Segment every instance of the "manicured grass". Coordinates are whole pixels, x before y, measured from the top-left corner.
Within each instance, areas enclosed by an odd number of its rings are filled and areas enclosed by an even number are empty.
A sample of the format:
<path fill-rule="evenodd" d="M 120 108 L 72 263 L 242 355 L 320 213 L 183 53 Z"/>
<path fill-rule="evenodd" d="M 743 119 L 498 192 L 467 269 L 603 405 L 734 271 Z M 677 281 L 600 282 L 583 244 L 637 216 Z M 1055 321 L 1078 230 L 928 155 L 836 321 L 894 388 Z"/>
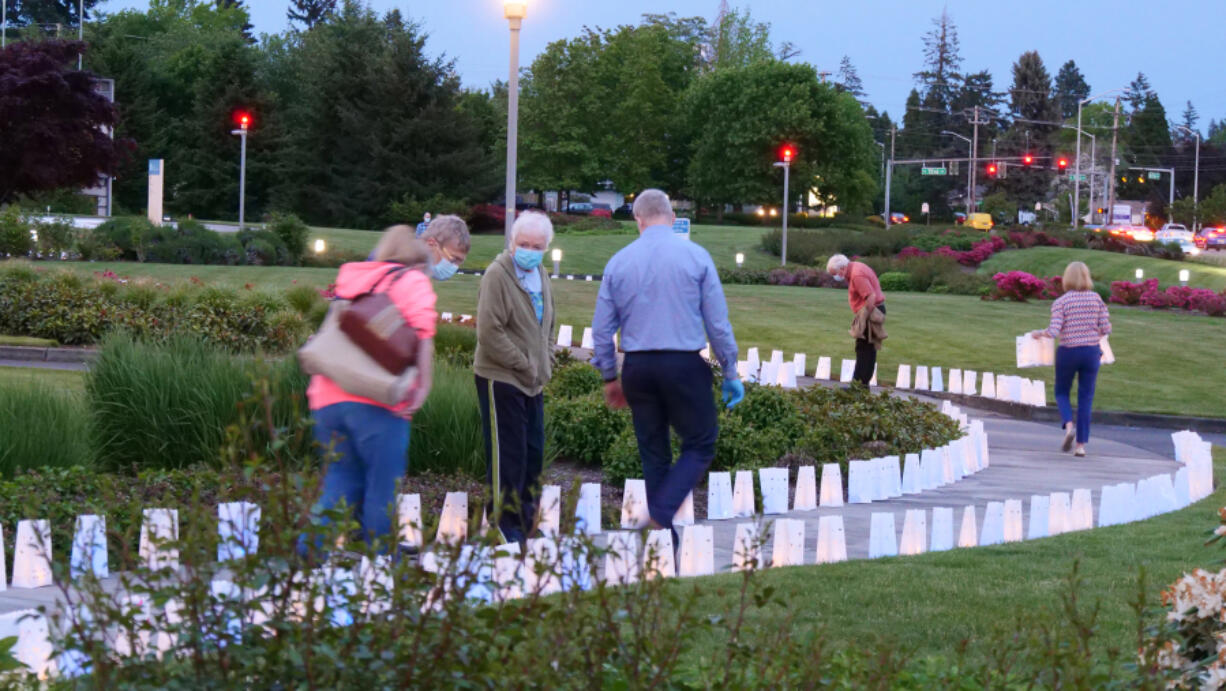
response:
<path fill-rule="evenodd" d="M 1157 606 L 1157 594 L 1183 573 L 1198 567 L 1220 569 L 1221 549 L 1203 547 L 1207 532 L 1218 524 L 1217 510 L 1226 500 L 1226 491 L 1220 486 L 1212 496 L 1185 509 L 1141 522 L 1004 545 L 906 557 L 768 570 L 759 575 L 767 586 L 773 587 L 785 607 L 754 611 L 747 620 L 748 626 L 769 629 L 790 615 L 795 632 L 822 630 L 833 650 L 884 640 L 921 655 L 930 654 L 950 658 L 965 640 L 970 656 L 981 659 L 993 655 L 993 634 L 1015 632 L 1017 621 L 1049 612 L 1060 618 L 1061 595 L 1068 591 L 1066 580 L 1077 560 L 1082 581 L 1081 604 L 1087 612 L 1099 603 L 1099 651 L 1113 645 L 1126 652 L 1135 648 L 1136 617 L 1129 604 L 1137 597 L 1139 571 L 1144 569 L 1149 606 Z M 731 573 L 706 579 L 699 611 L 733 612 L 741 577 Z M 1218 478 L 1226 469 L 1226 449 L 1217 446 L 1214 459 Z M 715 640 L 698 639 L 695 657 L 710 656 Z"/>
<path fill-rule="evenodd" d="M 1199 315 L 1112 306 L 1113 346 L 1118 362 L 1103 369 L 1098 382 L 1096 405 L 1099 409 L 1224 417 L 1220 378 L 1203 374 L 1220 371 L 1220 355 L 1209 346 L 1226 338 L 1226 320 Z M 1047 325 L 1050 303 L 985 302 L 973 297 L 898 292 L 887 297 L 889 338 L 879 356 L 879 382 L 892 384 L 900 363 L 1018 374 L 1045 380 L 1050 404 L 1054 371 L 1049 368 L 1015 370 L 1015 336 Z M 742 358 L 749 346 L 770 349 L 807 353 L 810 375 L 820 356 L 831 356 L 836 374 L 841 358 L 854 358 L 853 345 L 847 333 L 851 318 L 844 290 L 787 287 L 726 285 L 725 289 Z M 335 279 L 335 269 L 198 266 L 118 263 L 62 263 L 53 266 L 86 273 L 110 269 L 119 274 L 171 282 L 194 276 L 209 283 L 283 290 L 295 281 L 322 288 Z M 575 326 L 576 341 L 591 320 L 599 283 L 560 280 L 555 289 L 559 321 Z M 439 311 L 475 314 L 478 277 L 463 274 L 437 285 Z"/>
<path fill-rule="evenodd" d="M 1224 417 L 1220 378 L 1202 375 L 1220 370 L 1220 354 L 1206 346 L 1226 339 L 1226 320 L 1184 313 L 1161 312 L 1116 306 L 1112 311 L 1114 333 L 1111 340 L 1118 363 L 1103 368 L 1098 381 L 1096 406 L 1100 409 Z M 1015 369 L 1015 336 L 1047 325 L 1050 303 L 989 302 L 965 296 L 903 293 L 887 295 L 887 340 L 879 356 L 879 382 L 893 383 L 900 363 L 988 371 L 1000 374 L 1018 374 L 1045 381 L 1049 404 L 1053 404 L 1053 368 Z M 844 290 L 784 287 L 727 285 L 725 289 L 742 359 L 748 347 L 757 346 L 767 358 L 771 349 L 783 349 L 789 360 L 794 352 L 806 352 L 811 375 L 819 356 L 832 356 L 833 371 L 838 375 L 840 358 L 854 359 L 853 343 L 848 335 L 851 317 Z M 591 321 L 598 284 L 565 280 L 554 284 L 559 321 L 575 326 L 575 339 Z M 475 309 L 477 279 L 473 277 L 459 277 L 438 286 L 440 311 L 471 314 Z"/>
<path fill-rule="evenodd" d="M 75 393 L 80 393 L 84 391 L 84 373 L 80 371 L 17 367 L 0 367 L 0 388 L 36 383 L 55 389 Z"/>
<path fill-rule="evenodd" d="M 37 348 L 55 347 L 59 344 L 55 340 L 23 336 L 14 336 L 0 335 L 0 346 L 38 347 Z"/>
<path fill-rule="evenodd" d="M 744 268 L 763 269 L 778 265 L 778 257 L 769 254 L 760 249 L 760 238 L 767 231 L 763 228 L 749 227 L 695 225 L 690 237 L 709 251 L 718 267 L 735 268 L 735 256 L 739 251 L 745 255 Z M 638 236 L 633 224 L 623 221 L 624 233 L 577 233 L 557 232 L 552 247 L 563 251 L 562 271 L 566 273 L 587 274 L 600 274 L 611 256 Z M 367 252 L 373 248 L 379 236 L 377 232 L 345 229 L 313 228 L 308 245 L 317 237 L 324 239 L 328 246 L 356 252 Z M 473 246 L 464 268 L 484 268 L 503 249 L 503 238 L 502 234 L 480 234 L 473 236 Z"/>
<path fill-rule="evenodd" d="M 1184 268 L 1190 272 L 1189 286 L 1219 290 L 1226 289 L 1226 267 L 1197 262 L 1164 260 L 1095 250 L 1048 247 L 1037 247 L 1025 250 L 1013 250 L 997 253 L 981 265 L 979 272 L 990 276 L 998 272 L 1018 270 L 1044 277 L 1061 275 L 1069 262 L 1082 261 L 1088 265 L 1096 281 L 1108 283 L 1112 281 L 1135 281 L 1135 270 L 1143 269 L 1145 278 L 1158 278 L 1162 286 L 1179 285 L 1179 271 Z"/>

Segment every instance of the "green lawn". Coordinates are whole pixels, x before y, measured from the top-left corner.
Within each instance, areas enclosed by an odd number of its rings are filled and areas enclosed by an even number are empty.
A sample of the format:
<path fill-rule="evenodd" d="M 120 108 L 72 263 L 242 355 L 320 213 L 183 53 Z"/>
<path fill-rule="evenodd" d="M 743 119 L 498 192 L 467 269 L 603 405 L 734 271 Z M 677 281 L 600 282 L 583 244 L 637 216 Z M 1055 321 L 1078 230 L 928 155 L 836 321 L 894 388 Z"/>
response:
<path fill-rule="evenodd" d="M 1138 570 L 1144 568 L 1150 605 L 1157 606 L 1157 593 L 1185 572 L 1197 567 L 1220 569 L 1221 549 L 1202 547 L 1207 532 L 1218 524 L 1217 511 L 1226 499 L 1220 480 L 1215 494 L 1183 510 L 1141 522 L 1004 545 L 907 557 L 768 570 L 760 575 L 766 585 L 773 586 L 785 607 L 751 613 L 748 626 L 777 627 L 784 616 L 792 617 L 793 631 L 822 629 L 834 650 L 882 639 L 917 653 L 951 657 L 964 641 L 970 644 L 969 655 L 980 660 L 999 652 L 990 646 L 994 633 L 1013 633 L 1019 620 L 1058 610 L 1075 560 L 1080 560 L 1081 604 L 1088 610 L 1100 604 L 1099 651 L 1112 644 L 1126 652 L 1135 648 L 1136 618 L 1129 603 L 1137 597 Z M 741 576 L 732 574 L 705 579 L 699 611 L 716 613 L 733 611 Z M 1226 449 L 1215 448 L 1217 477 L 1226 471 Z M 698 640 L 695 656 L 709 657 L 714 640 Z"/>
<path fill-rule="evenodd" d="M 1220 354 L 1205 345 L 1226 340 L 1226 320 L 1188 314 L 1115 307 L 1112 312 L 1114 334 L 1111 339 L 1118 363 L 1105 367 L 1099 377 L 1096 404 L 1101 409 L 1225 417 L 1220 378 L 1201 374 L 1220 371 Z M 889 338 L 880 354 L 879 381 L 893 383 L 899 363 L 1015 374 L 1046 380 L 1049 403 L 1052 399 L 1053 368 L 1015 369 L 1015 336 L 1047 325 L 1050 303 L 988 302 L 965 296 L 906 293 L 887 296 Z M 758 346 L 767 358 L 770 349 L 783 349 L 790 360 L 794 352 L 806 352 L 810 375 L 820 355 L 831 356 L 837 374 L 840 358 L 855 358 L 848 332 L 851 317 L 844 290 L 736 285 L 725 287 L 742 358 L 749 346 Z M 574 325 L 576 340 L 591 321 L 598 283 L 564 281 L 556 283 L 555 298 L 560 322 Z M 471 314 L 475 309 L 477 278 L 459 277 L 439 285 L 439 310 Z"/>
<path fill-rule="evenodd" d="M 717 265 L 723 267 L 735 267 L 735 254 L 741 251 L 745 256 L 744 267 L 758 269 L 777 266 L 780 259 L 761 250 L 759 245 L 764 228 L 748 227 L 695 225 L 690 236 L 709 251 Z M 628 232 L 620 234 L 557 233 L 552 247 L 563 250 L 562 269 L 563 273 L 600 274 L 610 257 L 637 237 L 633 224 L 623 223 Z M 359 252 L 369 252 L 377 241 L 379 233 L 371 231 L 322 228 L 313 228 L 307 247 L 312 247 L 315 238 L 323 238 L 328 246 Z M 503 236 L 499 234 L 473 235 L 473 247 L 464 268 L 483 268 L 503 249 Z"/>
<path fill-rule="evenodd" d="M 1202 374 L 1221 371 L 1220 354 L 1208 346 L 1226 339 L 1226 320 L 1198 315 L 1113 306 L 1113 344 L 1118 363 L 1104 368 L 1099 380 L 1096 404 L 1102 409 L 1224 417 L 1220 378 Z M 1047 325 L 1050 303 L 985 302 L 973 297 L 912 293 L 889 294 L 888 339 L 880 355 L 880 382 L 893 382 L 900 363 L 1024 375 L 1045 380 L 1050 403 L 1053 369 L 1015 370 L 1015 336 Z M 734 329 L 744 358 L 747 347 L 806 353 L 811 374 L 819 356 L 831 356 L 837 373 L 840 358 L 854 358 L 852 343 L 847 334 L 851 316 L 844 291 L 835 289 L 726 285 Z M 282 290 L 296 281 L 323 288 L 336 277 L 333 269 L 201 266 L 117 263 L 65 263 L 58 266 L 85 273 L 110 269 L 121 275 L 146 276 L 170 282 L 194 276 L 203 281 L 240 287 L 248 283 L 267 290 Z M 575 326 L 576 340 L 591 320 L 599 283 L 560 280 L 555 287 L 559 321 Z M 475 313 L 478 277 L 463 275 L 437 285 L 440 312 Z M 1024 254 L 1027 250 L 1002 254 Z"/>
<path fill-rule="evenodd" d="M 1145 278 L 1158 278 L 1162 286 L 1179 285 L 1179 271 L 1186 268 L 1190 273 L 1189 286 L 1219 290 L 1226 289 L 1226 267 L 1200 262 L 1183 262 L 1142 257 L 1094 250 L 1050 247 L 1038 247 L 1025 250 L 1012 250 L 997 253 L 980 266 L 979 272 L 987 275 L 1014 270 L 1018 270 L 1045 277 L 1061 275 L 1070 261 L 1083 261 L 1088 265 L 1096 281 L 1106 282 L 1126 280 L 1135 282 L 1135 270 L 1143 269 Z"/>
<path fill-rule="evenodd" d="M 0 388 L 37 382 L 49 386 L 76 392 L 84 391 L 84 373 L 79 371 L 17 367 L 0 367 Z"/>

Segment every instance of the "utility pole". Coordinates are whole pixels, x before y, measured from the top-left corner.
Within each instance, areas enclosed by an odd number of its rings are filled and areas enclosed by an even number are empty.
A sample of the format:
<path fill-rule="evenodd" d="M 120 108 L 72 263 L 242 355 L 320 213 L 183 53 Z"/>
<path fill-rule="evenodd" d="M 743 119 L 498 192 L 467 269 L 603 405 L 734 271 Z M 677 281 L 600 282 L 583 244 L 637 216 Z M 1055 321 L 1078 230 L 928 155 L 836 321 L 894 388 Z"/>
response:
<path fill-rule="evenodd" d="M 1114 219 L 1114 207 L 1115 201 L 1116 177 L 1115 173 L 1118 133 L 1118 128 L 1121 105 L 1121 98 L 1117 96 L 1115 105 L 1113 122 L 1112 139 L 1112 146 L 1110 166 L 1108 201 L 1106 208 L 1109 222 Z"/>
<path fill-rule="evenodd" d="M 975 211 L 975 201 L 977 154 L 977 150 L 979 118 L 979 106 L 974 106 L 973 131 L 970 166 L 969 177 L 968 206 L 968 222 L 969 220 L 969 215 Z"/>
<path fill-rule="evenodd" d="M 891 223 L 890 198 L 892 175 L 895 153 L 895 144 L 896 126 L 892 125 L 891 132 L 890 155 L 887 163 L 885 185 L 884 210 L 884 222 L 886 227 L 889 227 Z"/>

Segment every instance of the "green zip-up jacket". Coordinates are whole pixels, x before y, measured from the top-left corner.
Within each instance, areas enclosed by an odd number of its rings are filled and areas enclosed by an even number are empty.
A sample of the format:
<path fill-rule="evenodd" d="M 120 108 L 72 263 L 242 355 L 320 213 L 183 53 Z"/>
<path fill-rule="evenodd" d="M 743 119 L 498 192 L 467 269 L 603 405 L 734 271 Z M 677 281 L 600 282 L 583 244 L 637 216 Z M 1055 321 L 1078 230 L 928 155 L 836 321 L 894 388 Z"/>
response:
<path fill-rule="evenodd" d="M 551 349 L 555 318 L 550 279 L 543 265 L 537 268 L 542 278 L 543 318 L 539 323 L 530 296 L 518 281 L 512 252 L 503 250 L 489 266 L 480 282 L 477 315 L 477 344 L 474 366 L 475 373 L 482 377 L 512 385 L 528 396 L 539 395 L 551 377 Z"/>

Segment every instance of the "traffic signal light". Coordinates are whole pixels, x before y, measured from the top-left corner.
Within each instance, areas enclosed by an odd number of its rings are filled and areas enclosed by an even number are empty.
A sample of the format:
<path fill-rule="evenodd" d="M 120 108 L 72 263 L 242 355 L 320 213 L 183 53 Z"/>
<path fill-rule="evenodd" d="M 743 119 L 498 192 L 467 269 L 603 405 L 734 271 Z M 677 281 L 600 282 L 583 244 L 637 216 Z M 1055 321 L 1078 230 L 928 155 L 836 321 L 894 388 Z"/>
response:
<path fill-rule="evenodd" d="M 1023 157 L 1022 161 L 1025 166 L 1030 166 L 1033 162 L 1034 158 L 1032 154 L 1026 153 Z"/>
<path fill-rule="evenodd" d="M 780 151 L 781 160 L 786 163 L 790 163 L 793 159 L 795 155 L 795 147 L 789 144 L 785 144 Z"/>
<path fill-rule="evenodd" d="M 986 172 L 989 177 L 995 177 L 998 171 L 998 167 L 995 161 L 987 164 Z"/>
<path fill-rule="evenodd" d="M 1068 159 L 1062 156 L 1057 159 L 1057 164 L 1058 170 L 1062 172 L 1066 170 L 1068 165 Z"/>
<path fill-rule="evenodd" d="M 252 125 L 253 119 L 250 113 L 244 110 L 240 110 L 235 113 L 234 117 L 236 122 L 240 127 L 241 129 L 246 130 Z"/>

